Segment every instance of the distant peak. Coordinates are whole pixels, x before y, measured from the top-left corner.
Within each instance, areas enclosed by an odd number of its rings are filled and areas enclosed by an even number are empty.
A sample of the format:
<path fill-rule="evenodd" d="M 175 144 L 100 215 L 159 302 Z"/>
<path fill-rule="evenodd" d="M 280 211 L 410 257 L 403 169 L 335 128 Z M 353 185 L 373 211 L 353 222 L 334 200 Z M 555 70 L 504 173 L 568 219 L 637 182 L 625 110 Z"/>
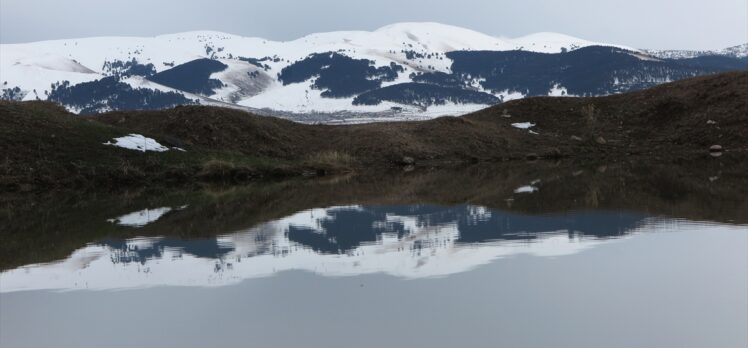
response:
<path fill-rule="evenodd" d="M 631 51 L 640 51 L 627 46 L 605 43 L 595 42 L 564 34 L 553 32 L 539 32 L 515 38 L 505 38 L 505 40 L 512 42 L 518 47 L 526 50 L 530 50 L 542 52 L 553 53 L 565 50 L 572 50 L 583 47 L 592 46 L 602 46 L 615 47 Z"/>
<path fill-rule="evenodd" d="M 430 35 L 453 36 L 459 35 L 482 36 L 489 37 L 486 34 L 470 29 L 462 27 L 451 25 L 434 22 L 400 22 L 381 27 L 373 31 L 376 33 L 412 33 L 424 35 Z"/>
<path fill-rule="evenodd" d="M 240 36 L 228 33 L 218 31 L 206 30 L 197 30 L 195 31 L 191 31 L 160 35 L 156 36 L 157 38 L 170 37 L 208 37 L 212 38 L 219 37 L 240 37 Z"/>
<path fill-rule="evenodd" d="M 531 39 L 536 39 L 540 40 L 542 39 L 546 40 L 563 41 L 588 41 L 577 37 L 555 32 L 538 32 L 530 34 L 526 35 L 515 38 L 512 40 Z"/>
<path fill-rule="evenodd" d="M 377 32 L 399 30 L 427 30 L 431 29 L 438 30 L 448 29 L 469 30 L 464 28 L 452 25 L 444 24 L 436 22 L 398 22 L 381 27 L 375 30 Z"/>

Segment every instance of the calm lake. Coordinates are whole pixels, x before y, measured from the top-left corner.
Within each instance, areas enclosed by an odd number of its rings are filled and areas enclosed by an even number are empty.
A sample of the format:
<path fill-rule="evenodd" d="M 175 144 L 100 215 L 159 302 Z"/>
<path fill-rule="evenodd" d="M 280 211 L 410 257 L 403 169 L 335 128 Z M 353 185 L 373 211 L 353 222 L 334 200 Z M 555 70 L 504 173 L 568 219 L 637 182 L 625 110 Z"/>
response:
<path fill-rule="evenodd" d="M 383 176 L 352 177 L 255 184 L 241 187 L 203 187 L 186 190 L 156 190 L 109 193 L 73 193 L 4 199 L 0 214 L 2 244 L 0 270 L 0 347 L 127 347 L 140 346 L 185 347 L 241 346 L 262 347 L 502 346 L 514 347 L 748 347 L 748 205 L 745 178 L 716 164 L 696 169 L 607 165 L 581 168 L 568 164 L 521 165 L 445 171 L 420 170 Z"/>

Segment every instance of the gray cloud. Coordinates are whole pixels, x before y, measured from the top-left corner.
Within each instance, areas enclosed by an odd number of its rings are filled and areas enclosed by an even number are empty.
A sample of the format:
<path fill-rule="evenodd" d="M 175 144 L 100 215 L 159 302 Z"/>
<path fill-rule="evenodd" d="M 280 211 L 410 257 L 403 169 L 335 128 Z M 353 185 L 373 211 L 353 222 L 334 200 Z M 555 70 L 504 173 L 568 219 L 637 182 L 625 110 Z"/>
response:
<path fill-rule="evenodd" d="M 391 23 L 405 21 L 433 21 L 465 27 L 498 36 L 519 36 L 540 31 L 554 31 L 596 41 L 616 43 L 642 48 L 658 48 L 715 49 L 748 42 L 748 0 L 639 0 L 617 1 L 589 0 L 530 0 L 518 1 L 472 0 L 445 1 L 435 0 L 380 0 L 376 1 L 330 0 L 274 0 L 252 1 L 229 0 L 215 1 L 191 0 L 169 1 L 145 0 L 1 0 L 0 5 L 0 43 L 12 43 L 65 38 L 112 35 L 147 36 L 191 30 L 214 30 L 247 36 L 256 36 L 277 40 L 289 40 L 314 32 L 338 30 L 372 30 Z"/>

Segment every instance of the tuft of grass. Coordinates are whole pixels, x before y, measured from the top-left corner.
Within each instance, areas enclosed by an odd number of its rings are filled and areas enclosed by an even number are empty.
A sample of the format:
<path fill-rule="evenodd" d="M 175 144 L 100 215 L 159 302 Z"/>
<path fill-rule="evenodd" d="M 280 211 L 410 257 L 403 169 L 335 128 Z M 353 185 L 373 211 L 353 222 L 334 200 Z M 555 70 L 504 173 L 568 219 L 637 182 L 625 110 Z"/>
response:
<path fill-rule="evenodd" d="M 355 158 L 345 152 L 339 151 L 324 151 L 314 153 L 308 156 L 306 161 L 308 165 L 328 169 L 339 169 L 350 168 L 355 162 Z"/>
<path fill-rule="evenodd" d="M 589 104 L 587 105 L 586 105 L 581 108 L 581 112 L 585 119 L 589 127 L 594 127 L 596 122 L 596 108 L 594 104 Z"/>
<path fill-rule="evenodd" d="M 236 170 L 236 166 L 234 163 L 222 160 L 215 159 L 211 159 L 204 163 L 198 175 L 205 178 L 213 178 L 215 179 L 224 178 L 232 177 Z"/>

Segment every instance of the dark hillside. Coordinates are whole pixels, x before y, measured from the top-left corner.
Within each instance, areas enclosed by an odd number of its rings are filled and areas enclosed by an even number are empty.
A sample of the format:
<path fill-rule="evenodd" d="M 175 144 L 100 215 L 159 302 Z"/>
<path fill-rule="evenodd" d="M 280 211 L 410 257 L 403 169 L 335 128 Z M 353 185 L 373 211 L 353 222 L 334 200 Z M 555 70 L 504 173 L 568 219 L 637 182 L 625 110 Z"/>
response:
<path fill-rule="evenodd" d="M 77 117 L 50 103 L 34 102 L 0 102 L 0 146 L 3 156 L 0 160 L 0 186 L 15 189 L 28 185 L 37 187 L 98 182 L 110 185 L 180 183 L 209 180 L 246 180 L 270 176 L 349 171 L 373 171 L 404 165 L 431 167 L 461 164 L 469 162 L 521 160 L 540 158 L 617 161 L 630 156 L 638 156 L 645 160 L 685 161 L 709 159 L 710 147 L 720 145 L 723 156 L 738 156 L 748 150 L 748 72 L 733 72 L 681 81 L 638 92 L 598 98 L 537 97 L 513 101 L 461 117 L 446 117 L 420 122 L 398 122 L 335 126 L 299 124 L 275 118 L 258 116 L 236 110 L 201 106 L 186 106 L 159 111 L 114 112 L 90 117 Z M 185 148 L 186 152 L 145 153 L 102 145 L 106 141 L 131 133 L 143 134 L 165 145 Z M 533 125 L 528 130 L 514 126 L 522 124 Z"/>
<path fill-rule="evenodd" d="M 617 150 L 621 152 L 647 153 L 659 156 L 670 156 L 684 150 L 703 150 L 712 145 L 719 145 L 732 150 L 748 150 L 748 72 L 735 72 L 690 79 L 658 86 L 647 90 L 599 98 L 561 98 L 539 97 L 513 101 L 477 112 L 464 117 L 479 122 L 490 122 L 505 113 L 512 115 L 511 122 L 531 122 L 536 124 L 535 131 L 541 134 L 533 143 L 546 144 L 548 138 L 555 139 L 556 144 L 588 151 L 582 145 L 595 142 L 601 136 L 605 144 L 600 144 L 599 149 Z M 571 140 L 572 135 L 583 140 Z"/>
<path fill-rule="evenodd" d="M 191 106 L 164 111 L 111 113 L 99 116 L 97 120 L 135 130 L 176 137 L 190 144 L 234 150 L 253 156 L 273 156 L 289 159 L 303 158 L 311 154 L 331 151 L 345 153 L 363 163 L 394 163 L 407 156 L 419 161 L 467 161 L 524 158 L 529 154 L 556 157 L 625 155 L 629 153 L 662 156 L 706 151 L 710 145 L 719 144 L 730 150 L 745 149 L 748 145 L 745 135 L 748 131 L 748 72 L 737 72 L 692 79 L 664 85 L 649 90 L 614 96 L 593 98 L 549 97 L 528 98 L 499 105 L 462 117 L 444 117 L 424 122 L 402 122 L 336 126 L 302 125 L 231 110 Z M 532 131 L 515 128 L 511 124 L 525 122 L 536 124 Z"/>
<path fill-rule="evenodd" d="M 299 175 L 303 169 L 299 163 L 295 168 L 277 159 L 251 157 L 229 150 L 214 150 L 208 147 L 195 147 L 186 145 L 179 138 L 166 136 L 156 138 L 160 144 L 170 147 L 187 147 L 186 151 L 173 150 L 165 152 L 141 152 L 103 144 L 134 132 L 89 118 L 79 117 L 66 111 L 58 105 L 47 102 L 27 102 L 21 103 L 0 101 L 0 184 L 0 191 L 46 188 L 142 186 L 147 185 L 182 185 L 197 181 L 245 180 L 267 176 Z M 147 131 L 138 133 L 151 137 Z"/>

